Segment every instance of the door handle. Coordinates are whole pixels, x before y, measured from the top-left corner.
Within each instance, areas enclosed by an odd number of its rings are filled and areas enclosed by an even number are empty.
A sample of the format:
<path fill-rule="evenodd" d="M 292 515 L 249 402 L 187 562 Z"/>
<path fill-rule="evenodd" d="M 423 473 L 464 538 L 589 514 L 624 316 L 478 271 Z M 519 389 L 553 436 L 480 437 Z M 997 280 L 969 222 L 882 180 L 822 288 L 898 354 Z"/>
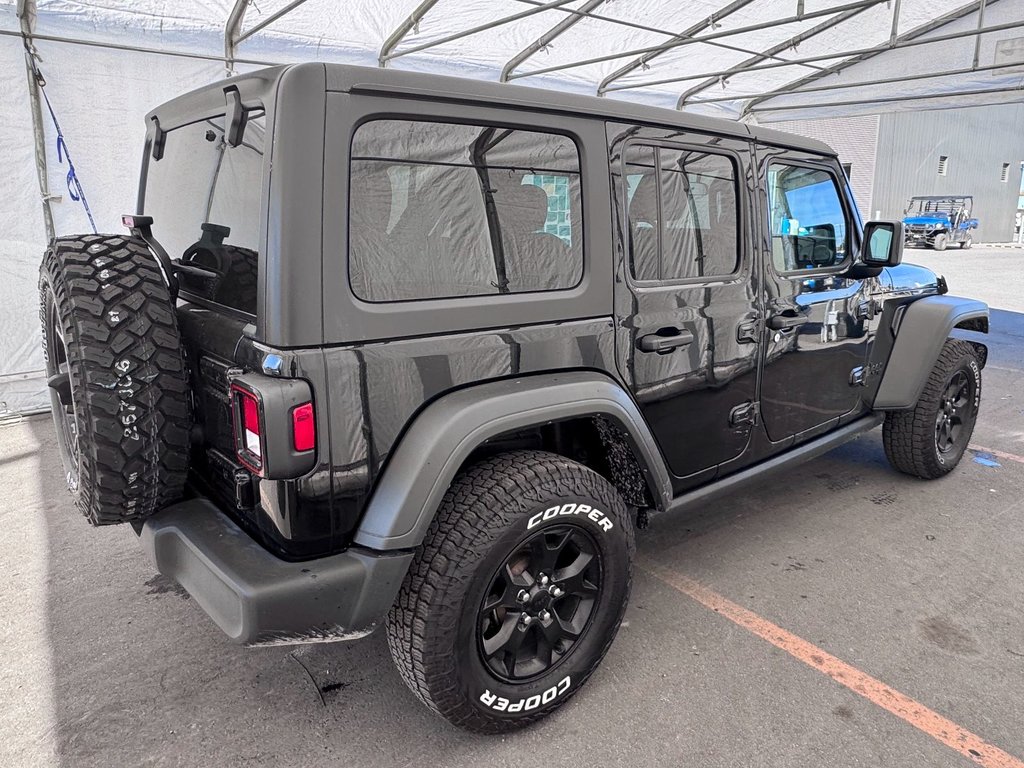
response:
<path fill-rule="evenodd" d="M 645 335 L 638 340 L 639 350 L 646 352 L 656 352 L 660 353 L 669 352 L 676 348 L 686 346 L 693 342 L 694 338 L 693 334 L 688 330 L 670 327 L 660 329 L 656 333 Z"/>
<path fill-rule="evenodd" d="M 798 314 L 791 315 L 781 314 L 770 316 L 768 323 L 768 327 L 773 330 L 784 330 L 793 329 L 806 323 L 810 320 L 806 315 Z"/>

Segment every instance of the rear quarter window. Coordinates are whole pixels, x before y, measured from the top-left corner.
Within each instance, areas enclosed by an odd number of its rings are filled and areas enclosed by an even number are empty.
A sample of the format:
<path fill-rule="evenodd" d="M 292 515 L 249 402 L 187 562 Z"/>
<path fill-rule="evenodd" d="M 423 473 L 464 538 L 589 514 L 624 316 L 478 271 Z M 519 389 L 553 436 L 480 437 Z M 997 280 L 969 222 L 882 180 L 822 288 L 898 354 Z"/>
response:
<path fill-rule="evenodd" d="M 349 278 L 354 295 L 367 302 L 386 302 L 566 290 L 579 285 L 583 275 L 582 207 L 579 151 L 573 141 L 564 135 L 483 125 L 404 120 L 373 120 L 360 125 L 353 136 L 350 176 L 349 242 Z"/>

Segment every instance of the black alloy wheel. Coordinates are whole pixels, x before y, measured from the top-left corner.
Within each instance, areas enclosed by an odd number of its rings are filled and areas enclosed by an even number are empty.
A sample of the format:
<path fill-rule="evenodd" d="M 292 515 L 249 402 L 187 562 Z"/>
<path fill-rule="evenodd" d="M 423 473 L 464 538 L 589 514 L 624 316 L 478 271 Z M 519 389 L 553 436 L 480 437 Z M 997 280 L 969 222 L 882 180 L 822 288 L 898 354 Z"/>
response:
<path fill-rule="evenodd" d="M 481 607 L 478 625 L 478 647 L 483 661 L 495 676 L 507 682 L 522 682 L 543 674 L 554 668 L 574 649 L 588 629 L 601 592 L 601 556 L 591 534 L 580 526 L 565 525 L 544 529 L 528 539 L 507 558 L 492 578 Z"/>
<path fill-rule="evenodd" d="M 482 733 L 504 733 L 535 722 L 564 705 L 584 686 L 605 655 L 622 620 L 630 592 L 634 533 L 630 508 L 606 477 L 566 457 L 538 450 L 519 450 L 493 455 L 467 467 L 453 480 L 409 569 L 387 620 L 388 645 L 400 674 L 416 696 L 432 710 L 458 726 Z"/>
<path fill-rule="evenodd" d="M 981 361 L 979 351 L 971 342 L 952 338 L 946 340 L 914 408 L 887 412 L 883 429 L 883 444 L 890 463 L 899 471 L 925 479 L 935 479 L 946 475 L 958 465 L 970 442 L 978 415 L 982 390 Z"/>
<path fill-rule="evenodd" d="M 965 430 L 965 419 L 974 394 L 971 380 L 963 370 L 957 370 L 948 382 L 941 396 L 935 423 L 935 433 L 936 447 L 940 454 L 948 454 L 962 448 L 960 444 Z"/>

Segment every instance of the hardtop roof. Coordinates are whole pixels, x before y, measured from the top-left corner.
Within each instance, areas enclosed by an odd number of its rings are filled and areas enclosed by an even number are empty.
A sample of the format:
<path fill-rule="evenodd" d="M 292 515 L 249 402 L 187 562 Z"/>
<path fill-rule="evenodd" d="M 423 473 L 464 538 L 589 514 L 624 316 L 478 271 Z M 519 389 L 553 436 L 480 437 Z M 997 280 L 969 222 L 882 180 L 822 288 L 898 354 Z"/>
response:
<path fill-rule="evenodd" d="M 973 200 L 973 195 L 917 195 L 910 198 L 911 201 L 917 200 L 934 201 L 968 199 Z"/>
<path fill-rule="evenodd" d="M 379 91 L 424 98 L 441 98 L 447 100 L 495 103 L 543 111 L 581 114 L 612 119 L 664 125 L 713 134 L 723 134 L 835 157 L 836 152 L 823 142 L 786 132 L 754 126 L 728 119 L 716 118 L 605 97 L 599 97 L 503 83 L 382 68 L 376 68 L 327 63 L 327 87 L 329 91 Z"/>
<path fill-rule="evenodd" d="M 266 68 L 217 82 L 178 96 L 153 109 L 147 116 L 148 125 L 154 116 L 160 116 L 160 124 L 170 130 L 181 122 L 172 118 L 217 105 L 223 97 L 219 94 L 227 85 L 236 84 L 246 99 L 246 92 L 271 95 L 290 80 L 285 74 L 304 68 L 320 68 L 326 75 L 327 91 L 384 93 L 414 97 L 495 104 L 556 113 L 584 115 L 602 118 L 668 126 L 704 133 L 726 135 L 833 157 L 837 153 L 825 143 L 791 133 L 749 125 L 732 120 L 705 116 L 604 97 L 588 96 L 509 84 L 405 71 L 330 63 L 312 62 Z"/>

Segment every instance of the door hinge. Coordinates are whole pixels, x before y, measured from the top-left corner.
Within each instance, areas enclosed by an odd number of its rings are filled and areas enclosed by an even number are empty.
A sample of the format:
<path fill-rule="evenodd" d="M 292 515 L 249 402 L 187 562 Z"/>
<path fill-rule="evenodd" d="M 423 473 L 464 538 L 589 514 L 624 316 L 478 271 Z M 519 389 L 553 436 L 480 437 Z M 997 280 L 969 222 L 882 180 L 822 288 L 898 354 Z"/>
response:
<path fill-rule="evenodd" d="M 759 418 L 759 401 L 748 401 L 733 408 L 730 413 L 729 420 L 730 427 L 736 427 L 742 425 L 746 425 L 757 426 Z"/>
<path fill-rule="evenodd" d="M 758 320 L 751 320 L 738 326 L 736 336 L 738 343 L 756 343 L 758 340 Z"/>

